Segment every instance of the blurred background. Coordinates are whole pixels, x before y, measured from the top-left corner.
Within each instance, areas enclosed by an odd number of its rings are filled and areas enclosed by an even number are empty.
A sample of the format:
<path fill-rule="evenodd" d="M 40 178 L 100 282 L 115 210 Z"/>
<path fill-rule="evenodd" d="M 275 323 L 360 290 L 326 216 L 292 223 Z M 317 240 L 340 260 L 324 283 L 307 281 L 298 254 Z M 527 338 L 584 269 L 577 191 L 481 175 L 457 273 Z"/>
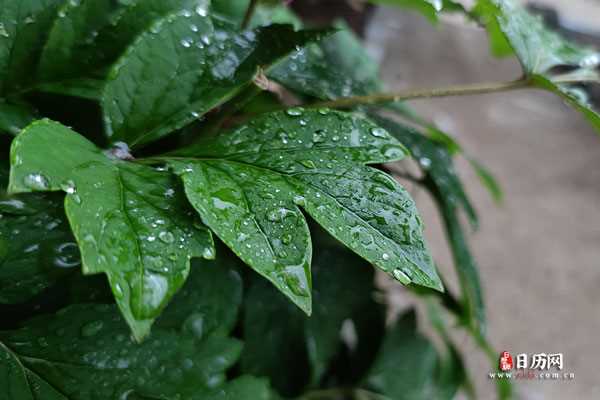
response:
<path fill-rule="evenodd" d="M 600 381 L 597 364 L 600 359 L 600 215 L 600 138 L 581 116 L 552 94 L 529 90 L 507 93 L 413 101 L 411 105 L 457 139 L 469 153 L 483 161 L 498 178 L 505 193 L 503 205 L 496 206 L 465 160 L 457 159 L 457 167 L 481 218 L 480 230 L 470 233 L 471 246 L 479 265 L 487 305 L 489 337 L 496 350 L 516 353 L 564 353 L 564 371 L 576 373 L 573 381 L 519 381 L 515 388 L 522 399 L 600 399 Z M 490 54 L 485 31 L 460 16 L 444 16 L 436 27 L 419 14 L 389 7 L 361 8 L 360 2 L 350 2 L 343 13 L 364 38 L 371 54 L 381 65 L 383 77 L 390 90 L 516 79 L 521 72 L 516 59 L 495 59 Z M 523 2 L 544 16 L 549 23 L 576 40 L 600 47 L 600 0 L 538 0 Z M 452 262 L 436 210 L 428 194 L 413 187 L 412 191 L 426 223 L 426 233 L 433 252 L 445 276 L 453 277 Z M 465 357 L 480 399 L 496 398 L 488 361 L 464 333 L 456 330 L 455 338 Z M 395 285 L 392 304 L 399 309 L 411 303 L 404 290 Z M 329 18 L 322 5 L 312 12 L 315 20 Z M 303 1 L 309 10 L 311 1 Z"/>

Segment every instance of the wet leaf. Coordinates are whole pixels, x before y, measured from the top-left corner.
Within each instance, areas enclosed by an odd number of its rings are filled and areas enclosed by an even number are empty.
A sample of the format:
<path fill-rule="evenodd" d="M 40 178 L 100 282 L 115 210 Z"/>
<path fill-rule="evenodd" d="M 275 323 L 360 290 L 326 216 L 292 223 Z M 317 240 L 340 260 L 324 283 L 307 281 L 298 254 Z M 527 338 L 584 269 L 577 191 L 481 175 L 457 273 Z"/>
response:
<path fill-rule="evenodd" d="M 391 328 L 387 333 L 377 358 L 365 381 L 366 386 L 394 400 L 413 399 L 453 399 L 464 378 L 461 373 L 454 377 L 448 373 L 457 373 L 462 364 L 452 353 L 445 357 L 437 351 L 433 343 L 417 331 L 416 318 L 414 311 L 408 311 Z"/>
<path fill-rule="evenodd" d="M 235 252 L 248 264 L 269 279 L 304 311 L 310 313 L 310 246 L 302 215 L 296 206 L 300 206 L 330 233 L 360 255 L 405 284 L 413 283 L 441 289 L 440 283 L 423 240 L 421 220 L 409 195 L 394 179 L 380 171 L 360 164 L 388 162 L 403 159 L 406 149 L 384 130 L 366 119 L 351 114 L 325 110 L 290 109 L 285 112 L 266 114 L 234 130 L 181 151 L 168 164 L 182 177 L 187 196 L 206 224 Z"/>
<path fill-rule="evenodd" d="M 190 257 L 214 258 L 214 250 L 210 232 L 194 218 L 175 180 L 170 174 L 144 166 L 115 159 L 116 150 L 105 154 L 84 138 L 61 124 L 47 120 L 41 120 L 30 125 L 13 142 L 11 149 L 11 171 L 9 189 L 12 193 L 62 190 L 66 192 L 65 209 L 81 252 L 83 272 L 87 274 L 106 273 L 116 300 L 138 341 L 148 333 L 152 322 L 183 283 L 189 272 Z"/>
<path fill-rule="evenodd" d="M 218 399 L 268 399 L 268 387 L 265 381 L 246 376 L 228 382 L 225 373 L 238 359 L 242 347 L 239 341 L 228 336 L 231 327 L 208 330 L 218 327 L 223 317 L 231 318 L 211 310 L 212 305 L 235 318 L 239 304 L 241 289 L 240 279 L 227 265 L 204 262 L 201 268 L 195 269 L 185 287 L 189 292 L 209 294 L 210 299 L 200 306 L 193 301 L 200 295 L 191 294 L 178 297 L 164 313 L 164 318 L 157 323 L 152 335 L 143 344 L 137 344 L 129 335 L 129 329 L 120 316 L 116 305 L 71 305 L 55 314 L 28 320 L 20 330 L 0 332 L 0 357 L 5 361 L 0 364 L 0 395 L 10 399 L 71 399 L 76 400 L 142 398 L 209 400 Z M 180 308 L 195 312 L 186 317 L 170 314 Z M 223 284 L 218 289 L 208 285 Z"/>
<path fill-rule="evenodd" d="M 2 0 L 0 4 L 0 93 L 2 94 L 21 89 L 29 85 L 34 81 L 35 71 L 40 53 L 51 25 L 57 14 L 57 10 L 63 0 L 24 0 L 20 1 Z"/>
<path fill-rule="evenodd" d="M 458 214 L 461 209 L 465 211 L 472 225 L 476 226 L 478 222 L 476 214 L 465 192 L 462 184 L 455 170 L 451 156 L 446 147 L 423 135 L 407 127 L 390 120 L 379 117 L 376 121 L 407 146 L 426 175 L 424 181 L 426 186 L 434 198 L 442 216 L 448 237 L 461 287 L 462 295 L 462 301 L 464 305 L 466 322 L 481 332 L 485 331 L 485 310 L 480 280 L 477 266 L 470 252 Z"/>
<path fill-rule="evenodd" d="M 175 10 L 187 9 L 191 12 L 200 7 L 205 10 L 205 0 L 149 0 L 139 1 L 87 0 L 85 1 L 65 1 L 60 10 L 59 15 L 51 29 L 40 60 L 38 79 L 43 82 L 54 82 L 85 77 L 103 76 L 107 67 L 120 55 L 136 36 L 155 20 Z"/>
<path fill-rule="evenodd" d="M 224 24 L 213 25 L 212 19 L 203 12 L 189 12 L 183 11 L 161 19 L 139 37 L 113 67 L 109 75 L 102 101 L 107 132 L 112 140 L 123 140 L 134 146 L 155 140 L 197 119 L 210 110 L 230 99 L 251 83 L 258 67 L 266 68 L 295 48 L 319 37 L 322 32 L 312 31 L 295 31 L 289 25 L 274 25 L 240 33 L 231 30 Z M 147 85 L 148 80 L 154 84 Z"/>
<path fill-rule="evenodd" d="M 0 195 L 0 242 L 5 243 L 4 250 L 0 250 L 0 303 L 22 303 L 49 287 L 81 264 L 77 245 L 68 225 L 63 208 L 63 196 L 56 194 L 27 194 L 14 196 Z"/>
<path fill-rule="evenodd" d="M 245 346 L 242 358 L 242 368 L 244 372 L 260 376 L 268 376 L 271 382 L 281 393 L 290 395 L 298 391 L 308 384 L 317 384 L 327 370 L 341 345 L 340 332 L 344 321 L 352 319 L 357 311 L 372 299 L 374 273 L 367 263 L 346 249 L 337 246 L 333 247 L 319 247 L 316 251 L 312 268 L 314 279 L 313 295 L 315 300 L 314 312 L 310 318 L 304 315 L 273 288 L 263 280 L 253 279 L 244 303 L 244 320 L 243 327 Z M 284 323 L 272 324 L 272 315 L 276 315 Z M 269 340 L 270 346 L 264 347 L 265 340 Z"/>
<path fill-rule="evenodd" d="M 323 39 L 317 44 L 310 44 L 292 54 L 270 72 L 269 77 L 294 91 L 325 100 L 354 95 L 365 95 L 382 90 L 383 85 L 379 77 L 379 67 L 369 56 L 359 40 L 345 23 L 339 22 L 335 25 L 339 30 L 328 37 Z"/>
<path fill-rule="evenodd" d="M 558 95 L 587 118 L 599 134 L 600 132 L 600 113 L 591 106 L 584 90 L 576 86 L 578 81 L 600 83 L 600 77 L 598 70 L 600 63 L 600 52 L 596 49 L 587 48 L 571 43 L 557 33 L 547 29 L 540 17 L 532 15 L 526 11 L 523 7 L 512 0 L 479 0 L 476 10 L 487 23 L 488 31 L 496 43 L 502 40 L 499 35 L 499 30 L 503 34 L 503 38 L 513 50 L 520 62 L 526 75 L 530 78 L 533 85 L 552 92 Z M 570 71 L 566 74 L 561 73 L 564 68 Z M 564 82 L 573 82 L 572 86 Z"/>

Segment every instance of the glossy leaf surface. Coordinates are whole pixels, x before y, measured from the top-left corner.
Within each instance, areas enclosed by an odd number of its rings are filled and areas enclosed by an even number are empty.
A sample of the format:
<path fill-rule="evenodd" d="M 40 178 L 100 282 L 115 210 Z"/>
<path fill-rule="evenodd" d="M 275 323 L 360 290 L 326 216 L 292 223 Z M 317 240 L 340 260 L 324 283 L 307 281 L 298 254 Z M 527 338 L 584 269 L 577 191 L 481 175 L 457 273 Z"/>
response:
<path fill-rule="evenodd" d="M 107 81 L 102 101 L 107 131 L 112 140 L 123 140 L 132 145 L 143 144 L 161 137 L 197 119 L 211 109 L 230 99 L 253 80 L 258 67 L 266 68 L 295 48 L 319 37 L 319 33 L 304 31 L 296 32 L 288 25 L 274 25 L 240 33 L 224 28 L 224 24 L 213 25 L 212 19 L 203 12 L 189 12 L 185 10 L 160 20 L 140 36 L 113 67 Z"/>
<path fill-rule="evenodd" d="M 175 180 L 170 174 L 147 167 L 110 158 L 81 136 L 60 124 L 47 120 L 42 120 L 32 124 L 14 140 L 11 150 L 12 165 L 9 189 L 12 193 L 33 191 L 62 190 L 66 192 L 65 209 L 81 251 L 83 272 L 87 274 L 106 273 L 118 304 L 138 340 L 146 335 L 153 320 L 183 283 L 189 271 L 190 257 L 214 258 L 214 251 L 210 232 L 193 218 L 193 212 L 189 210 Z"/>
<path fill-rule="evenodd" d="M 268 278 L 303 310 L 310 314 L 310 243 L 298 205 L 305 210 L 335 237 L 356 252 L 405 284 L 412 282 L 439 289 L 440 283 L 423 240 L 421 222 L 411 198 L 401 186 L 386 174 L 361 164 L 394 161 L 404 158 L 405 148 L 384 130 L 366 119 L 350 114 L 324 110 L 291 109 L 284 112 L 266 114 L 243 126 L 180 152 L 184 157 L 168 161 L 176 173 L 182 177 L 188 198 L 208 226 L 249 265 Z"/>

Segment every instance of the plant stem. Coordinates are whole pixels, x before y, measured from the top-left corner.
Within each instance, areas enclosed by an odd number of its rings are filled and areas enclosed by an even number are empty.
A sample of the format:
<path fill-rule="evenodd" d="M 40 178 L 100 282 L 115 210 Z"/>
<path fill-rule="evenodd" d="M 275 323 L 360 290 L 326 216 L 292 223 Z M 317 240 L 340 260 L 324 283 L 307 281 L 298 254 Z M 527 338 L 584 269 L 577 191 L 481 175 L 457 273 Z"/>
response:
<path fill-rule="evenodd" d="M 346 108 L 358 105 L 369 105 L 407 100 L 416 99 L 469 95 L 481 94 L 513 90 L 532 87 L 530 79 L 523 79 L 505 82 L 498 82 L 451 86 L 438 88 L 412 89 L 397 92 L 340 98 L 333 100 L 313 103 L 305 106 L 311 108 L 315 107 L 334 108 Z"/>
<path fill-rule="evenodd" d="M 246 29 L 248 26 L 251 20 L 255 10 L 258 4 L 258 0 L 250 0 L 250 2 L 246 11 L 241 27 L 242 29 Z"/>

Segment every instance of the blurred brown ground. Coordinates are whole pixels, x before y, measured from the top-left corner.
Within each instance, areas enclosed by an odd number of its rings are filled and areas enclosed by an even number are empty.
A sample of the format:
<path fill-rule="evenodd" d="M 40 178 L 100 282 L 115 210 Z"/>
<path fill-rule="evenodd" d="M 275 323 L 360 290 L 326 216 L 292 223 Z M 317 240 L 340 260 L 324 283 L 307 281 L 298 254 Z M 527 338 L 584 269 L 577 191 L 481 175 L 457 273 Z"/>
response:
<path fill-rule="evenodd" d="M 504 205 L 496 206 L 464 160 L 458 160 L 458 168 L 481 218 L 481 230 L 470 235 L 472 249 L 480 266 L 489 320 L 489 335 L 495 348 L 513 353 L 564 353 L 564 371 L 576 373 L 573 381 L 534 381 L 518 383 L 516 387 L 522 399 L 600 399 L 600 343 L 600 139 L 583 118 L 552 95 L 536 91 L 517 92 L 411 102 L 413 106 L 455 136 L 469 152 L 485 163 L 497 176 L 505 192 Z M 385 8 L 377 10 L 367 32 L 367 40 L 374 55 L 380 57 L 385 81 L 394 89 L 515 79 L 520 72 L 515 60 L 496 60 L 489 55 L 486 36 L 479 28 L 450 21 L 433 27 L 421 16 Z M 416 192 L 415 197 L 426 223 L 426 233 L 435 257 L 441 264 L 445 275 L 452 276 L 451 260 L 435 208 L 425 192 Z M 488 362 L 463 333 L 456 332 L 455 337 L 465 355 L 480 399 L 496 399 L 493 384 L 487 376 L 490 369 Z M 578 13 L 586 16 L 589 28 L 590 11 L 600 19 L 600 1 L 548 1 L 573 8 L 569 21 L 575 21 Z M 398 305 L 403 304 L 402 294 L 398 294 Z"/>

